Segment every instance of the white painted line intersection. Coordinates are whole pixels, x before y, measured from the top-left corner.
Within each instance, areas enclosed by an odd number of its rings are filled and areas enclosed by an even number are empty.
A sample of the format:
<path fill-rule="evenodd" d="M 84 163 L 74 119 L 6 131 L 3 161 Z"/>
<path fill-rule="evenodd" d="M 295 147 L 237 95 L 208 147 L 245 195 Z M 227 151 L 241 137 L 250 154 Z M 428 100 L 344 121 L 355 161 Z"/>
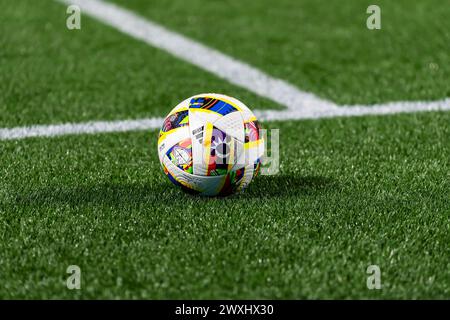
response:
<path fill-rule="evenodd" d="M 137 15 L 130 11 L 113 4 L 98 0 L 56 0 L 69 5 L 77 5 L 81 8 L 82 12 L 136 39 L 163 50 L 180 59 L 188 62 L 221 78 L 286 107 L 286 110 L 254 110 L 256 115 L 263 121 L 278 121 L 325 118 L 348 116 L 381 115 L 444 110 L 450 110 L 450 98 L 437 101 L 404 101 L 373 105 L 339 106 L 332 102 L 318 97 L 311 93 L 302 91 L 284 80 L 275 78 L 245 63 L 175 32 L 171 31 L 160 25 Z M 21 139 L 31 137 L 50 137 L 71 134 L 91 134 L 105 132 L 118 132 L 156 129 L 161 126 L 163 118 L 157 117 L 145 119 L 110 121 L 95 121 L 83 123 L 72 123 L 45 125 L 38 125 L 10 128 L 0 128 L 0 140 Z"/>

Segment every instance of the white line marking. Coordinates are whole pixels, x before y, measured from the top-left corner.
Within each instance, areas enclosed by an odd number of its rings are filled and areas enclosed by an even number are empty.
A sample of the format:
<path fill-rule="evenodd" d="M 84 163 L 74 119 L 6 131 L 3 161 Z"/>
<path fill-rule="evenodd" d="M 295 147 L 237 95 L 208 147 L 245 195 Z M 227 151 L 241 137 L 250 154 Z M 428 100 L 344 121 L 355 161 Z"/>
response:
<path fill-rule="evenodd" d="M 66 4 L 74 4 L 80 7 L 82 14 L 86 14 L 132 37 L 142 41 L 150 45 L 163 50 L 182 60 L 186 61 L 219 77 L 225 79 L 229 82 L 276 102 L 290 109 L 300 110 L 313 108 L 318 109 L 324 109 L 335 108 L 335 104 L 320 98 L 310 93 L 304 92 L 283 80 L 272 77 L 247 64 L 177 33 L 169 30 L 162 26 L 139 16 L 130 11 L 113 4 L 97 0 L 57 0 Z"/>
<path fill-rule="evenodd" d="M 52 125 L 37 125 L 21 127 L 0 129 L 0 140 L 6 140 L 19 139 L 33 137 L 50 137 L 74 134 L 91 134 L 109 132 L 119 132 L 145 130 L 151 129 L 160 128 L 164 118 L 150 118 L 148 119 L 127 120 L 119 121 L 103 121 L 79 123 L 71 123 Z"/>
<path fill-rule="evenodd" d="M 307 119 L 313 119 L 350 116 L 383 115 L 402 113 L 408 113 L 432 111 L 450 111 L 450 97 L 442 100 L 437 101 L 391 102 L 385 104 L 367 105 L 340 106 L 332 110 L 326 110 L 324 111 L 311 109 L 306 111 L 288 110 L 276 111 L 278 110 L 255 110 L 255 113 L 260 120 L 273 121 L 279 121 Z"/>
<path fill-rule="evenodd" d="M 97 0 L 57 0 L 64 3 L 80 5 L 82 11 L 115 28 L 129 35 L 146 43 L 164 50 L 181 59 L 193 64 L 233 83 L 286 106 L 288 110 L 254 110 L 257 117 L 264 121 L 277 121 L 326 118 L 345 116 L 380 115 L 399 113 L 429 111 L 450 110 L 450 97 L 439 101 L 423 102 L 396 102 L 367 106 L 363 105 L 347 106 L 338 106 L 332 102 L 321 99 L 310 93 L 303 92 L 283 80 L 273 78 L 258 70 L 246 64 L 176 33 L 168 30 L 161 26 L 137 16 L 133 13 L 120 7 Z M 73 134 L 90 134 L 108 132 L 120 132 L 142 130 L 148 130 L 160 128 L 163 118 L 144 119 L 115 121 L 97 121 L 75 124 L 71 123 L 51 125 L 38 125 L 25 127 L 7 128 L 0 129 L 0 140 L 21 139 L 31 137 L 49 137 Z"/>
<path fill-rule="evenodd" d="M 143 119 L 119 121 L 106 121 L 90 122 L 74 124 L 70 123 L 58 125 L 41 125 L 26 127 L 8 128 L 0 129 L 0 140 L 4 140 L 21 139 L 31 137 L 50 137 L 74 134 L 91 134 L 107 132 L 120 132 L 159 129 L 163 123 L 163 118 L 151 118 L 147 119 Z M 450 110 L 450 98 L 445 100 L 434 102 L 403 102 L 383 104 L 372 106 L 361 106 L 337 108 L 332 112 L 307 112 L 307 113 L 296 111 L 255 110 L 255 114 L 260 120 L 267 121 L 279 121 L 309 119 L 313 119 L 348 116 L 381 115 L 399 113 L 421 112 L 428 111 Z"/>

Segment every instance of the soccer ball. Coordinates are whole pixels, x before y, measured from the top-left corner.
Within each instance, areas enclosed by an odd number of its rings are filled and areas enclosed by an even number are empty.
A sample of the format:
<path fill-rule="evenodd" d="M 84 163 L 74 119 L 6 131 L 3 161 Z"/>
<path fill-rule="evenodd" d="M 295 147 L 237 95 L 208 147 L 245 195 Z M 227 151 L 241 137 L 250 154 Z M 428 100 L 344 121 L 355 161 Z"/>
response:
<path fill-rule="evenodd" d="M 256 118 L 249 108 L 237 99 L 222 94 L 201 94 L 189 98 L 183 101 L 172 110 L 165 119 L 159 135 L 158 144 L 159 159 L 166 175 L 173 183 L 188 192 L 208 196 L 222 196 L 242 191 L 258 173 L 264 151 L 264 142 L 260 132 L 260 127 Z"/>

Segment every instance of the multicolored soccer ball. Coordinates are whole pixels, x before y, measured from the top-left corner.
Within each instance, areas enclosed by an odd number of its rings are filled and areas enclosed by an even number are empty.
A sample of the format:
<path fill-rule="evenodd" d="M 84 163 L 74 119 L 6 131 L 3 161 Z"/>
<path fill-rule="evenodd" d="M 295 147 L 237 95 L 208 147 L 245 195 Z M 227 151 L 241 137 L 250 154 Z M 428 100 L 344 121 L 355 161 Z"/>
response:
<path fill-rule="evenodd" d="M 242 191 L 258 173 L 264 151 L 264 144 L 258 121 L 250 109 L 237 99 L 222 94 L 200 94 L 187 99 L 176 106 L 166 118 L 160 131 L 158 143 L 159 158 L 165 173 L 174 184 L 189 192 L 209 196 L 222 196 Z"/>

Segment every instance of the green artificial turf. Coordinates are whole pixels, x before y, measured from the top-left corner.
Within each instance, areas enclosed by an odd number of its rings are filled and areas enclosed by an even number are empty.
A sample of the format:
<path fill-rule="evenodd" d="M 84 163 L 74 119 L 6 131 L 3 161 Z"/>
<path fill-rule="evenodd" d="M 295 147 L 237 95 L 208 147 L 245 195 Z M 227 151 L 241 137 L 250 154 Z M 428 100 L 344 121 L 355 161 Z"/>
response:
<path fill-rule="evenodd" d="M 276 102 L 266 100 L 241 88 L 235 86 L 189 64 L 120 33 L 82 14 L 81 19 L 81 30 L 67 30 L 66 25 L 66 7 L 54 1 L 46 0 L 32 2 L 25 0 L 0 0 L 0 20 L 2 30 L 0 37 L 0 127 L 10 127 L 23 125 L 137 118 L 166 115 L 176 104 L 190 96 L 205 92 L 214 92 L 225 93 L 239 98 L 252 108 L 279 108 Z"/>
<path fill-rule="evenodd" d="M 61 138 L 2 142 L 0 152 L 1 195 L 0 234 L 1 298 L 8 298 L 314 298 L 448 298 L 450 294 L 449 236 L 450 156 L 448 145 L 450 113 L 425 113 L 424 114 L 311 121 L 275 123 L 270 126 L 281 129 L 281 171 L 278 176 L 259 176 L 244 194 L 228 198 L 201 198 L 185 194 L 173 186 L 161 171 L 156 151 L 156 132 L 72 136 Z M 70 291 L 65 287 L 66 267 L 77 264 L 82 269 L 82 291 Z M 368 290 L 366 286 L 366 267 L 377 264 L 382 272 L 382 290 Z"/>
<path fill-rule="evenodd" d="M 331 0 L 327 1 L 307 0 L 296 1 L 288 0 L 263 0 L 253 1 L 231 0 L 212 1 L 194 0 L 165 0 L 157 1 L 127 0 L 112 0 L 114 2 L 127 7 L 160 23 L 247 62 L 277 77 L 285 79 L 306 91 L 310 91 L 341 104 L 369 104 L 401 100 L 425 100 L 442 98 L 450 96 L 449 80 L 450 76 L 450 20 L 448 16 L 449 0 L 421 0 L 412 2 L 408 0 L 378 0 Z M 367 6 L 377 4 L 381 9 L 381 30 L 368 30 L 366 26 Z"/>
<path fill-rule="evenodd" d="M 450 112 L 427 113 L 264 123 L 265 128 L 280 128 L 280 175 L 258 177 L 244 194 L 226 198 L 201 198 L 184 194 L 170 183 L 160 167 L 156 149 L 157 131 L 39 138 L 0 142 L 0 298 L 134 298 L 157 299 L 184 298 L 397 298 L 450 298 Z M 382 31 L 369 31 L 365 27 L 367 1 L 243 1 L 116 1 L 137 13 L 249 63 L 273 75 L 339 103 L 379 103 L 395 100 L 439 99 L 449 96 L 449 21 L 445 15 L 445 1 L 382 1 Z M 221 92 L 241 99 L 252 108 L 279 108 L 274 101 L 268 101 L 82 15 L 82 29 L 76 32 L 65 29 L 66 7 L 52 1 L 0 0 L 0 128 L 24 125 L 164 116 L 176 103 L 198 92 Z M 79 265 L 82 273 L 82 290 L 66 289 L 68 265 Z M 382 290 L 368 290 L 366 268 L 374 264 L 380 266 Z"/>

